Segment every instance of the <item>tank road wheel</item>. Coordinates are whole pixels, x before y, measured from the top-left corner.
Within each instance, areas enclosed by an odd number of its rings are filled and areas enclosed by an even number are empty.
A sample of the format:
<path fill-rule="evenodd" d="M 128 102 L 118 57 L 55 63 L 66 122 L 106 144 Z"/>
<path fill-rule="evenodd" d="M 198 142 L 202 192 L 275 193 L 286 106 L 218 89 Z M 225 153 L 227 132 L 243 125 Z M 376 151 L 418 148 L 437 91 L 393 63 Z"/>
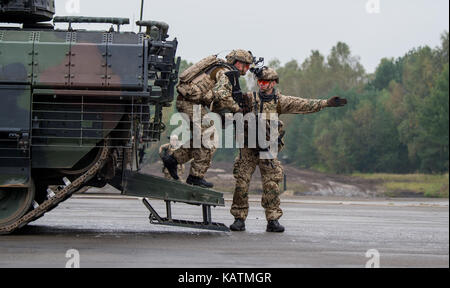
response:
<path fill-rule="evenodd" d="M 34 201 L 35 191 L 34 185 L 32 182 L 29 188 L 4 188 L 0 187 L 0 227 L 7 226 L 12 224 L 26 214 L 29 210 L 32 204 L 33 199 Z"/>

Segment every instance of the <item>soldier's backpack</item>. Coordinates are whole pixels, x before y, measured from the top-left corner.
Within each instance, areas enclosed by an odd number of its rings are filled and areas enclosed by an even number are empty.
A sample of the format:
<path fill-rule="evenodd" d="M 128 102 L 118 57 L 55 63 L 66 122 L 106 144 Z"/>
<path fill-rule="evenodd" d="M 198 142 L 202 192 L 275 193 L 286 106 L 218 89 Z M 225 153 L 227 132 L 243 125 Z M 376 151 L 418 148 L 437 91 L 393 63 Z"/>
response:
<path fill-rule="evenodd" d="M 197 104 L 204 104 L 209 105 L 212 101 L 212 89 L 216 82 L 216 77 L 217 68 L 229 66 L 225 61 L 218 58 L 216 54 L 203 59 L 194 65 L 185 70 L 179 77 L 179 83 L 177 87 L 178 93 L 182 95 L 184 99 Z"/>

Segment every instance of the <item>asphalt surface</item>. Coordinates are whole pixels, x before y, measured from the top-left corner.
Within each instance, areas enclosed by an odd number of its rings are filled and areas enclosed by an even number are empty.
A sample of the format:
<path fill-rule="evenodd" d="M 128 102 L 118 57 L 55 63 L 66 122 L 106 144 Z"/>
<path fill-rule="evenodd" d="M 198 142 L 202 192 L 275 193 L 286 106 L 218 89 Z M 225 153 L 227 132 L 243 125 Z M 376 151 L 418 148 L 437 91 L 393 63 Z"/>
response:
<path fill-rule="evenodd" d="M 251 208 L 246 231 L 238 233 L 216 232 L 152 225 L 148 223 L 148 212 L 138 199 L 113 196 L 76 196 L 14 235 L 0 236 L 0 267 L 64 267 L 75 256 L 66 254 L 70 248 L 79 251 L 80 267 L 244 267 L 349 267 L 364 268 L 369 260 L 376 258 L 365 257 L 368 250 L 375 249 L 379 252 L 379 267 L 449 267 L 449 215 L 448 200 L 374 200 L 326 200 L 295 198 L 281 200 L 285 215 L 280 222 L 287 227 L 284 234 L 265 233 L 266 222 L 258 197 L 252 197 Z M 174 217 L 201 221 L 201 211 L 200 207 L 174 203 Z M 226 201 L 226 207 L 213 208 L 213 221 L 229 224 L 233 221 L 229 211 L 230 202 Z M 164 211 L 164 202 L 152 201 L 153 206 L 160 212 Z"/>

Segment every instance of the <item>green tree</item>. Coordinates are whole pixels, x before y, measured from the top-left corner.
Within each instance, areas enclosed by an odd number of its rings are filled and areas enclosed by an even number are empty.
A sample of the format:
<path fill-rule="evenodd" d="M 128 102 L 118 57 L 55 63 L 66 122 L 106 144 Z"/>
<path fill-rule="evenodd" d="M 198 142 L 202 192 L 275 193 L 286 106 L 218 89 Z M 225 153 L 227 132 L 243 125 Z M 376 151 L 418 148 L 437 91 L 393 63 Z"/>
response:
<path fill-rule="evenodd" d="M 448 65 L 449 61 L 449 33 L 450 32 L 446 31 L 441 35 L 441 47 L 438 47 L 436 52 L 437 56 L 437 60 L 440 65 L 444 68 L 447 63 Z"/>
<path fill-rule="evenodd" d="M 332 75 L 332 79 L 336 85 L 342 89 L 347 90 L 358 87 L 364 82 L 366 77 L 364 69 L 362 65 L 359 61 L 359 57 L 351 55 L 350 47 L 346 44 L 342 42 L 338 42 L 337 45 L 332 48 L 331 53 L 328 57 L 328 64 Z"/>
<path fill-rule="evenodd" d="M 419 112 L 420 133 L 418 139 L 418 153 L 421 160 L 421 170 L 428 172 L 446 172 L 449 168 L 449 65 L 447 64 L 437 80 L 435 85 L 432 90 L 431 96 L 425 100 Z"/>
<path fill-rule="evenodd" d="M 298 81 L 300 86 L 299 90 L 300 92 L 299 96 L 306 98 L 321 98 L 326 97 L 330 90 L 334 88 L 334 84 L 330 76 L 330 72 L 324 57 L 319 51 L 312 51 L 311 56 L 302 63 L 301 68 L 302 72 L 301 77 Z"/>
<path fill-rule="evenodd" d="M 284 151 L 280 155 L 280 159 L 295 166 L 305 168 L 314 168 L 339 173 L 350 173 L 354 171 L 408 173 L 417 171 L 447 173 L 449 164 L 449 120 L 448 31 L 441 34 L 442 46 L 432 49 L 426 46 L 412 49 L 402 57 L 382 59 L 374 74 L 367 75 L 357 56 L 352 55 L 350 47 L 346 43 L 338 42 L 327 56 L 315 50 L 300 64 L 295 59 L 282 65 L 278 59 L 270 60 L 269 66 L 276 69 L 280 77 L 279 89 L 283 94 L 300 97 L 326 99 L 336 95 L 348 99 L 348 106 L 337 109 L 326 109 L 320 113 L 309 115 L 283 115 L 282 119 L 286 126 L 286 143 Z M 233 161 L 237 149 L 222 149 L 217 152 L 214 161 Z M 176 109 L 172 105 L 164 115 L 168 118 Z M 182 70 L 186 69 L 191 63 L 182 61 Z M 242 82 L 242 86 L 245 90 L 248 83 Z"/>
<path fill-rule="evenodd" d="M 392 80 L 398 83 L 401 83 L 402 71 L 401 60 L 394 61 L 394 59 L 383 58 L 380 63 L 376 70 L 375 75 L 375 79 L 371 83 L 372 87 L 377 90 L 382 90 L 388 88 Z"/>

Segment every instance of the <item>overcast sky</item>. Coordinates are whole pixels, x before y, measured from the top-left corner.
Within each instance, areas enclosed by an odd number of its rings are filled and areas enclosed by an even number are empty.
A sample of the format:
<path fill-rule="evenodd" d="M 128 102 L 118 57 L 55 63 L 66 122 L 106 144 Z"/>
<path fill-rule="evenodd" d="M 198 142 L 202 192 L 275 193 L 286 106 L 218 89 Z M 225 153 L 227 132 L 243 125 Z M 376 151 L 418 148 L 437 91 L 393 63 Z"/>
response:
<path fill-rule="evenodd" d="M 362 63 L 368 72 L 373 72 L 382 57 L 398 57 L 404 55 L 410 48 L 427 45 L 433 47 L 440 45 L 440 35 L 449 29 L 449 0 L 443 0 L 275 0 L 145 0 L 144 19 L 164 21 L 170 25 L 169 35 L 177 37 L 180 43 L 178 54 L 189 61 L 194 62 L 206 56 L 235 48 L 251 50 L 255 55 L 264 57 L 268 60 L 277 58 L 283 63 L 295 59 L 302 63 L 310 54 L 312 50 L 318 50 L 323 54 L 328 55 L 332 47 L 340 40 L 351 46 L 352 54 L 360 56 Z M 131 20 L 138 20 L 141 0 L 56 0 L 57 15 L 101 16 L 106 17 L 125 17 Z M 79 12 L 76 5 L 65 5 L 69 2 L 79 1 Z M 122 30 L 138 30 L 132 24 Z M 99 28 L 92 25 L 86 27 Z M 226 51 L 221 56 L 226 56 Z"/>

